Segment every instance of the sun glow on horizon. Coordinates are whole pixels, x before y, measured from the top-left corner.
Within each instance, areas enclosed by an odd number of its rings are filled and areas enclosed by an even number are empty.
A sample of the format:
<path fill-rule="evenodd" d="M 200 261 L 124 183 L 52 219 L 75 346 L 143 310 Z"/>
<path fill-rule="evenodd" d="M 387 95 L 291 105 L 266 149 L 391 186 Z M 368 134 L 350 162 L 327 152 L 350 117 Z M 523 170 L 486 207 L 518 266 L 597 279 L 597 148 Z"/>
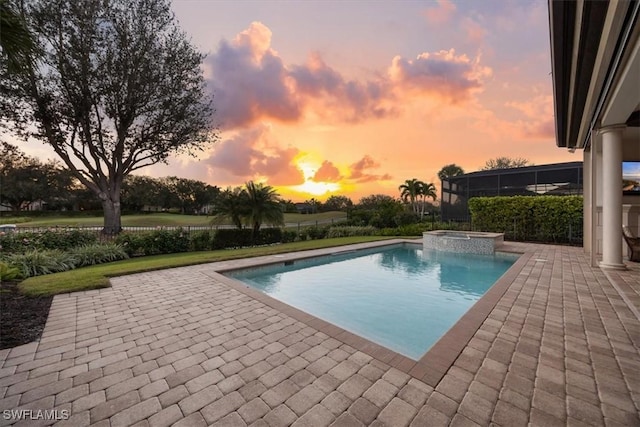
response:
<path fill-rule="evenodd" d="M 339 183 L 316 182 L 310 179 L 306 179 L 305 183 L 294 186 L 290 186 L 291 190 L 302 193 L 306 193 L 313 196 L 320 196 L 330 192 L 334 192 L 338 191 L 341 187 Z"/>

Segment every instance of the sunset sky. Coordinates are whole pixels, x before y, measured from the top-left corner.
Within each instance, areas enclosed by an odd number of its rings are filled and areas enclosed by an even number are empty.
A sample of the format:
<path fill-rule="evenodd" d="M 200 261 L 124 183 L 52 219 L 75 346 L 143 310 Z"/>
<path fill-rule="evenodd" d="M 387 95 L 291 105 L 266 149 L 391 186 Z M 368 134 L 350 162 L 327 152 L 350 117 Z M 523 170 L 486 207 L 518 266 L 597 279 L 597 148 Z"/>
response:
<path fill-rule="evenodd" d="M 186 158 L 144 169 L 140 172 L 153 176 L 173 175 L 200 180 L 222 187 L 239 185 L 248 180 L 262 181 L 277 188 L 284 198 L 300 201 L 313 197 L 322 200 L 333 194 L 344 194 L 357 201 L 360 197 L 378 192 L 398 196 L 398 187 L 405 179 L 416 178 L 440 185 L 436 174 L 445 164 L 456 163 L 469 172 L 477 170 L 490 158 L 501 156 L 524 157 L 537 164 L 582 160 L 580 156 L 555 147 L 547 7 L 546 1 L 363 1 L 228 1 L 174 0 L 173 8 L 180 25 L 199 49 L 207 54 L 203 68 L 217 111 L 215 120 L 222 131 L 220 143 L 197 160 Z M 46 148 L 29 143 L 32 151 L 46 157 Z"/>

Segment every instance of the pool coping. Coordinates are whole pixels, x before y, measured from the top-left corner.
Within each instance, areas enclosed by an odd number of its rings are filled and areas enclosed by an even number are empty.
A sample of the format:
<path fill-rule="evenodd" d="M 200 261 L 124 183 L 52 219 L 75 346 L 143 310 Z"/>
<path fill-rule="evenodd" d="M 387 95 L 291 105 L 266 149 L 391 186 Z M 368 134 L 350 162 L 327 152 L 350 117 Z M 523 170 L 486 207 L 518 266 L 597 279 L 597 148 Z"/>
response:
<path fill-rule="evenodd" d="M 243 259 L 211 264 L 211 268 L 203 273 L 228 286 L 315 329 L 422 381 L 435 388 L 455 361 L 534 253 L 510 248 L 507 242 L 498 248 L 500 252 L 511 253 L 521 255 L 515 262 L 496 282 L 419 360 L 412 359 L 383 346 L 269 296 L 240 281 L 222 274 L 234 270 L 278 264 L 285 262 L 312 258 L 328 255 L 400 244 L 421 244 L 421 240 L 403 239 L 394 239 L 307 251 L 295 252 L 270 256 Z"/>

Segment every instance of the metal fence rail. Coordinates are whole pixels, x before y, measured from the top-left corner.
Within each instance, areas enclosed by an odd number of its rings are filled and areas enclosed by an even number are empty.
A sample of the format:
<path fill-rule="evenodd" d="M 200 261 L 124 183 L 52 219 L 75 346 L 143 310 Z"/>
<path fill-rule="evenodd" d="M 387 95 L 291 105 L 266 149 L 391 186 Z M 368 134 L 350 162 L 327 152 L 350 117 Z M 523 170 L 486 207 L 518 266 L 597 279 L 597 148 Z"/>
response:
<path fill-rule="evenodd" d="M 194 231 L 214 231 L 220 229 L 232 229 L 236 226 L 225 224 L 217 225 L 202 225 L 170 226 L 123 226 L 123 231 L 132 232 L 143 232 L 161 230 L 181 230 L 187 233 Z M 48 231 L 66 231 L 71 230 L 100 232 L 103 226 L 41 226 L 35 227 L 23 226 L 19 225 L 13 230 L 18 233 L 23 232 L 34 232 L 38 233 Z M 343 218 L 332 218 L 328 219 L 285 223 L 284 227 L 291 229 L 295 228 L 299 230 L 304 227 L 332 225 L 347 221 L 347 217 Z M 263 227 L 269 227 L 274 226 L 271 224 L 263 224 Z"/>

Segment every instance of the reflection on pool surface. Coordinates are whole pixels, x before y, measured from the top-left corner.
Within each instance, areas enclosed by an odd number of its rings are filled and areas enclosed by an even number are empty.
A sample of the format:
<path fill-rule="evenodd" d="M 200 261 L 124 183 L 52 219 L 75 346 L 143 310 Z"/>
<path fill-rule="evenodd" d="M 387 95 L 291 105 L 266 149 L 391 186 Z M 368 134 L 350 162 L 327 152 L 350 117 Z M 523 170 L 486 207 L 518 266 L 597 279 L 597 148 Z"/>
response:
<path fill-rule="evenodd" d="M 227 276 L 237 279 L 281 301 L 407 356 L 417 360 L 466 312 L 517 259 L 517 255 L 506 254 L 484 255 L 458 254 L 424 250 L 419 245 L 393 245 L 393 246 L 296 261 L 291 265 L 278 265 L 226 272 Z"/>

